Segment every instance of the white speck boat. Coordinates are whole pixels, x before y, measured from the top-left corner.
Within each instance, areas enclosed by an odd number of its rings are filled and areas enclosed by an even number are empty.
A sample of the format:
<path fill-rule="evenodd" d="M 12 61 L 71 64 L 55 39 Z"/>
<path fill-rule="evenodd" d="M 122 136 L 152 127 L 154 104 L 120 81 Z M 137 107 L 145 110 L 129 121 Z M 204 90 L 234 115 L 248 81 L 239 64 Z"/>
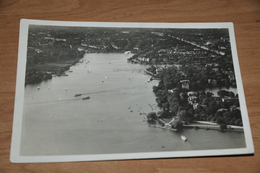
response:
<path fill-rule="evenodd" d="M 181 135 L 181 139 L 184 141 L 187 141 L 187 137 L 186 137 L 183 135 Z"/>

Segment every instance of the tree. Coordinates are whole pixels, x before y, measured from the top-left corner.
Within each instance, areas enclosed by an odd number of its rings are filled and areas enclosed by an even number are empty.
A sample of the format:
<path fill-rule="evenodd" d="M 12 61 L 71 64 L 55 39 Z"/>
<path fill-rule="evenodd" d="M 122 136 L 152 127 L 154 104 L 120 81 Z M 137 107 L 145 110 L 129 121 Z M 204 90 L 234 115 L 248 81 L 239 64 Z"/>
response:
<path fill-rule="evenodd" d="M 227 129 L 227 124 L 220 124 L 220 129 L 223 131 Z"/>
<path fill-rule="evenodd" d="M 172 125 L 172 128 L 175 129 L 180 129 L 182 126 L 183 125 L 181 121 L 174 121 Z"/>
<path fill-rule="evenodd" d="M 231 97 L 235 97 L 234 91 L 233 93 L 232 91 L 228 93 L 228 96 Z"/>
<path fill-rule="evenodd" d="M 158 118 L 168 118 L 172 117 L 172 116 L 169 111 L 160 111 L 156 114 L 158 114 Z M 153 114 L 153 116 L 154 116 L 154 115 Z"/>
<path fill-rule="evenodd" d="M 181 121 L 187 118 L 188 112 L 185 110 L 180 110 L 177 114 L 178 119 Z"/>
<path fill-rule="evenodd" d="M 225 120 L 221 117 L 218 117 L 216 121 L 216 123 L 222 125 L 220 124 L 225 124 Z"/>
<path fill-rule="evenodd" d="M 154 121 L 158 119 L 157 114 L 155 112 L 151 112 L 147 114 L 147 121 Z"/>

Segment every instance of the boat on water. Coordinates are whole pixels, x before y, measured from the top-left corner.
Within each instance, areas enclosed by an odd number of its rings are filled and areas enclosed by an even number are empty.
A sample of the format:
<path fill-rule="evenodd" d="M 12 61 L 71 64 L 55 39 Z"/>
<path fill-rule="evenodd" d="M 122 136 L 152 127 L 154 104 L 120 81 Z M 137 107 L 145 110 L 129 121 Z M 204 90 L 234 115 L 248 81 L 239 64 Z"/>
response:
<path fill-rule="evenodd" d="M 88 97 L 83 97 L 82 100 L 86 100 L 90 99 L 90 96 L 86 96 Z"/>
<path fill-rule="evenodd" d="M 187 137 L 186 137 L 183 135 L 181 135 L 181 139 L 186 142 L 187 141 Z"/>
<path fill-rule="evenodd" d="M 77 97 L 83 95 L 81 94 L 75 94 L 74 97 Z"/>

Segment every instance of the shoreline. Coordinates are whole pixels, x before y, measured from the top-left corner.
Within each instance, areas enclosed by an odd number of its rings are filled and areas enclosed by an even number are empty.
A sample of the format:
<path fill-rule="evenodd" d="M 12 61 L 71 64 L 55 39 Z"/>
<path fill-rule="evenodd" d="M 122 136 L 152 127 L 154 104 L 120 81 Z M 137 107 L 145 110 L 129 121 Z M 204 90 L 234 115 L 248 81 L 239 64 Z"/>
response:
<path fill-rule="evenodd" d="M 65 73 L 64 72 L 69 70 L 70 68 L 71 67 L 80 61 L 84 56 L 83 57 L 60 62 L 52 62 L 41 64 L 28 65 L 26 70 L 25 81 L 25 85 L 36 84 L 38 84 L 45 80 L 53 79 L 51 78 L 54 76 L 64 76 Z"/>
<path fill-rule="evenodd" d="M 175 121 L 175 118 L 168 122 L 168 120 L 158 118 L 153 122 L 157 122 L 162 125 L 163 126 L 157 126 L 157 123 L 156 124 L 152 123 L 152 121 L 148 119 L 147 121 L 149 125 L 149 127 L 153 127 L 157 128 L 166 129 L 173 131 L 179 131 L 179 130 L 184 128 L 188 129 L 192 129 L 199 130 L 197 129 L 213 130 L 217 130 L 223 132 L 244 132 L 244 130 L 243 126 L 238 126 L 226 124 L 225 124 L 223 129 L 222 125 L 223 127 L 223 124 L 218 124 L 213 122 L 205 121 L 193 121 L 192 123 L 188 123 L 184 121 L 181 122 L 181 126 L 176 127 L 174 128 L 172 123 Z"/>
<path fill-rule="evenodd" d="M 125 52 L 103 52 L 99 51 L 97 52 L 86 52 L 81 56 L 83 57 L 71 58 L 66 60 L 62 60 L 58 62 L 46 62 L 37 64 L 33 64 L 27 65 L 26 69 L 26 73 L 25 78 L 26 78 L 25 83 L 25 85 L 36 84 L 38 84 L 46 80 L 52 79 L 52 77 L 61 76 L 68 76 L 64 74 L 67 71 L 74 65 L 78 63 L 84 63 L 80 61 L 85 57 L 85 55 L 93 53 L 100 54 L 105 53 L 110 54 L 108 53 L 122 54 Z"/>
<path fill-rule="evenodd" d="M 237 132 L 244 132 L 244 128 L 242 126 L 228 125 L 227 124 L 227 128 L 222 130 L 219 124 L 205 121 L 194 121 L 193 123 L 187 124 L 183 124 L 183 127 L 186 128 L 204 129 L 209 130 L 218 130 L 222 131 Z"/>

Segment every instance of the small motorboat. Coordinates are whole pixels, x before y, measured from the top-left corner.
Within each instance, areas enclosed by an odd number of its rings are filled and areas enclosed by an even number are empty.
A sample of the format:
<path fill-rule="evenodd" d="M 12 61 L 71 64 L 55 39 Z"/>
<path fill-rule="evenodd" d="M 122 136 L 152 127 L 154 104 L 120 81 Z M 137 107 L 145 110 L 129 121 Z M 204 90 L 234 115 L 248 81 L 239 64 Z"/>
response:
<path fill-rule="evenodd" d="M 87 97 L 83 97 L 82 100 L 86 100 L 91 98 L 89 97 L 88 95 Z"/>
<path fill-rule="evenodd" d="M 183 135 L 181 135 L 181 139 L 186 142 L 187 141 L 187 137 L 186 137 Z"/>

